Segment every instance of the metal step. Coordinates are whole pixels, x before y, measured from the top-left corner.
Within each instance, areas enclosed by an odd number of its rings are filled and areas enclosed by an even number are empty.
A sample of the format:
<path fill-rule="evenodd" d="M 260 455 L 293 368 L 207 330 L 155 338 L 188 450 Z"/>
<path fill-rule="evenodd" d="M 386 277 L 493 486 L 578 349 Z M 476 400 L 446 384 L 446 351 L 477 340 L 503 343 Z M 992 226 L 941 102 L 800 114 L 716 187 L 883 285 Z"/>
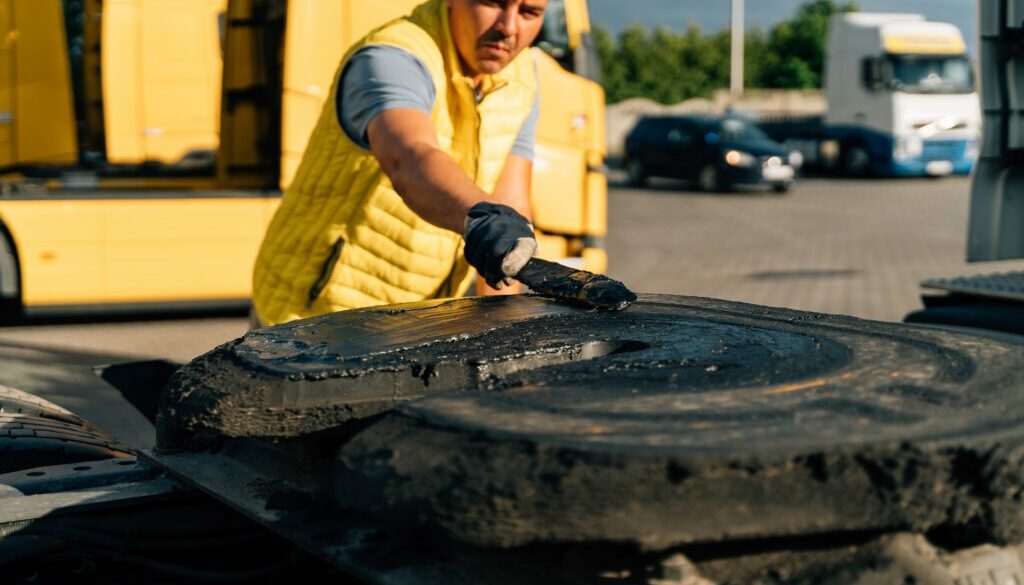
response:
<path fill-rule="evenodd" d="M 929 279 L 922 282 L 921 286 L 926 288 L 935 289 L 981 297 L 1005 299 L 1024 302 L 1024 271 L 1009 272 L 938 279 Z"/>

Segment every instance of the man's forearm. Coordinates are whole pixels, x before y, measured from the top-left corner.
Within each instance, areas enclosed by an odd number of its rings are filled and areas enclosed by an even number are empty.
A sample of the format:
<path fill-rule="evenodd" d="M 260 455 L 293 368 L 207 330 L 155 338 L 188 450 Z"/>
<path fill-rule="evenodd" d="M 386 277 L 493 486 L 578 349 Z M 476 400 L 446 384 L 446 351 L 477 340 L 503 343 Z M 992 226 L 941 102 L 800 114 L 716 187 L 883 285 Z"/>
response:
<path fill-rule="evenodd" d="M 485 192 L 475 185 L 449 155 L 429 144 L 416 148 L 403 159 L 395 161 L 389 174 L 392 184 L 408 206 L 422 218 L 436 226 L 462 234 L 466 215 L 471 207 L 477 203 L 490 199 Z"/>

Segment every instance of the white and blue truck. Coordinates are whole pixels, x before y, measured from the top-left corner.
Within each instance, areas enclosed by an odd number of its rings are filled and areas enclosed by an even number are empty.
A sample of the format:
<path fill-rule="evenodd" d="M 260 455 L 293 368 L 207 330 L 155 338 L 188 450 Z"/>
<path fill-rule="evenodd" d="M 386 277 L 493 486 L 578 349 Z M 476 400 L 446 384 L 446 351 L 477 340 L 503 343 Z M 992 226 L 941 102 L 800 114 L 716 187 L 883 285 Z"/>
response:
<path fill-rule="evenodd" d="M 828 108 L 825 116 L 760 120 L 761 127 L 773 138 L 802 153 L 808 168 L 854 176 L 939 176 L 970 173 L 978 157 L 981 128 L 980 104 L 973 69 L 962 33 L 954 24 L 930 21 L 918 14 L 844 13 L 833 16 L 829 27 L 824 85 Z"/>

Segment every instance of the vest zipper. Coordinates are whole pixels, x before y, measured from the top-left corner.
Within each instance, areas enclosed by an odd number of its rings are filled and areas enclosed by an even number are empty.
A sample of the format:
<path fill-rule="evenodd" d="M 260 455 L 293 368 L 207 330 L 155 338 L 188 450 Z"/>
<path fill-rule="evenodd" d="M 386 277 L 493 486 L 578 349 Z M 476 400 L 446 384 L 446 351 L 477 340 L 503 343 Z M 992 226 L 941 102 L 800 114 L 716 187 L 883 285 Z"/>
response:
<path fill-rule="evenodd" d="M 340 256 L 345 243 L 343 239 L 339 237 L 333 245 L 330 254 L 321 269 L 319 276 L 310 289 L 308 295 L 308 305 L 311 306 L 314 301 L 319 297 L 330 280 Z"/>

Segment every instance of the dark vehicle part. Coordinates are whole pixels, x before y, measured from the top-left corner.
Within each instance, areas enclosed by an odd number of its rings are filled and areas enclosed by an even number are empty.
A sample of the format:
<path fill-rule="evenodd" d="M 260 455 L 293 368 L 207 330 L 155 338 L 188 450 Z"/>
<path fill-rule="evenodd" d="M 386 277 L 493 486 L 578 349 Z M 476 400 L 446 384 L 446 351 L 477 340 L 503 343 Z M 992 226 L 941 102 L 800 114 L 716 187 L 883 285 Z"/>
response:
<path fill-rule="evenodd" d="M 55 404 L 27 393 L 0 385 L 0 474 L 38 466 L 99 460 L 115 457 L 130 457 L 130 450 L 111 436 Z"/>
<path fill-rule="evenodd" d="M 331 571 L 264 529 L 196 491 L 163 476 L 158 468 L 133 458 L 38 468 L 0 475 L 0 567 L 6 583 L 65 583 L 70 582 L 145 583 L 221 582 L 262 583 L 275 576 L 318 576 L 317 582 L 325 582 Z"/>
<path fill-rule="evenodd" d="M 714 193 L 722 190 L 722 185 L 719 176 L 719 172 L 715 165 L 708 164 L 701 168 L 698 174 L 697 184 L 701 191 L 708 193 Z"/>
<path fill-rule="evenodd" d="M 166 469 L 361 579 L 376 583 L 595 583 L 615 574 L 625 582 L 655 583 L 686 571 L 680 553 L 713 583 L 748 583 L 770 574 L 772 583 L 867 583 L 889 566 L 901 582 L 942 583 L 924 566 L 890 566 L 899 553 L 898 532 L 924 533 L 935 555 L 1024 541 L 1024 511 L 1017 495 L 1024 475 L 1020 445 L 1023 346 L 972 335 L 705 299 L 645 295 L 626 313 L 583 311 L 534 296 L 439 301 L 348 311 L 255 331 L 183 367 L 172 379 L 160 408 L 160 441 L 179 448 L 150 454 Z"/>
<path fill-rule="evenodd" d="M 642 187 L 646 185 L 648 178 L 648 174 L 643 162 L 638 159 L 628 159 L 625 165 L 629 184 L 634 187 Z"/>
<path fill-rule="evenodd" d="M 872 169 L 872 158 L 867 148 L 863 145 L 859 143 L 851 143 L 843 146 L 843 169 L 844 173 L 850 176 L 865 176 L 870 174 Z"/>
<path fill-rule="evenodd" d="M 797 158 L 747 120 L 734 117 L 694 116 L 658 116 L 642 118 L 626 138 L 625 147 L 626 170 L 633 186 L 641 186 L 649 176 L 669 177 L 691 181 L 701 190 L 707 192 L 727 191 L 737 186 L 763 186 L 785 190 L 792 184 L 795 178 Z"/>
<path fill-rule="evenodd" d="M 0 222 L 0 320 L 11 320 L 17 318 L 21 311 L 21 288 L 20 269 L 16 251 L 13 244 L 13 239 L 5 225 Z"/>
<path fill-rule="evenodd" d="M 967 258 L 971 262 L 1024 258 L 1024 207 L 1020 203 L 1020 194 L 1024 192 L 1024 135 L 1019 131 L 1024 125 L 1024 78 L 1021 73 L 1024 62 L 1024 54 L 1019 49 L 1024 30 L 1021 14 L 1024 10 L 1021 0 L 980 0 L 979 5 L 980 88 L 984 119 L 984 137 L 980 155 L 972 181 Z"/>
<path fill-rule="evenodd" d="M 1018 201 L 1020 193 L 1024 192 L 1024 142 L 1017 129 L 1021 127 L 1022 107 L 1021 99 L 1024 80 L 1020 73 L 1024 57 L 1019 49 L 1024 33 L 1020 16 L 1024 9 L 1023 0 L 980 0 L 979 15 L 982 81 L 980 85 L 984 116 L 982 149 L 972 180 L 967 260 L 972 262 L 1019 258 L 1024 257 L 1024 239 L 1020 228 L 1024 220 L 1024 208 Z M 978 329 L 1024 335 L 1024 273 L 1010 273 L 928 280 L 921 284 L 925 288 L 946 291 L 946 295 L 922 294 L 924 308 L 907 315 L 905 321 L 942 327 Z"/>
<path fill-rule="evenodd" d="M 1003 332 L 1024 336 L 1024 272 L 1009 272 L 986 275 L 980 275 L 942 279 L 930 279 L 921 283 L 922 287 L 936 291 L 943 291 L 947 294 L 922 294 L 924 308 L 907 315 L 904 320 L 909 323 L 915 323 Z"/>

